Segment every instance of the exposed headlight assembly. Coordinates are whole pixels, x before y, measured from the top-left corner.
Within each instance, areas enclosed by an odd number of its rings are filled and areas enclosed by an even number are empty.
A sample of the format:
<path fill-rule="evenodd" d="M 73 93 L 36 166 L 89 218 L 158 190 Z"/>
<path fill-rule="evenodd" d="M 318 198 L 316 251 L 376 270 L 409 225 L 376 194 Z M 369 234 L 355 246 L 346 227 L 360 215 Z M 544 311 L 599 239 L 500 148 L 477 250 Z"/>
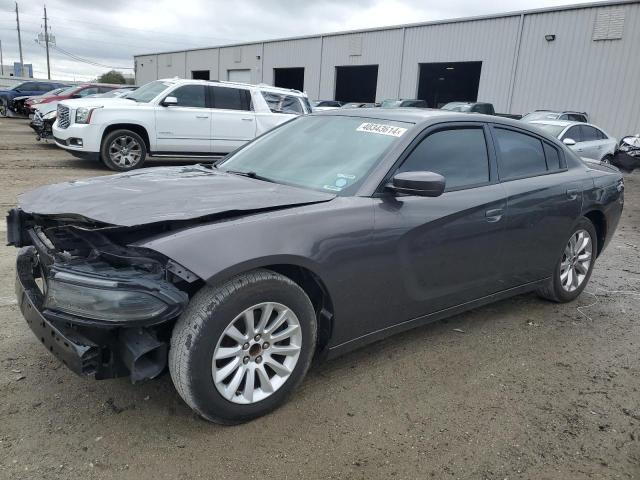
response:
<path fill-rule="evenodd" d="M 82 124 L 89 124 L 91 120 L 92 115 L 95 110 L 102 107 L 79 107 L 76 111 L 75 119 L 75 123 Z"/>
<path fill-rule="evenodd" d="M 44 308 L 53 311 L 95 321 L 114 324 L 145 323 L 157 323 L 175 317 L 182 311 L 188 300 L 188 295 L 164 280 L 142 278 L 141 282 L 122 280 L 112 280 L 82 275 L 65 271 L 55 271 L 47 280 Z"/>

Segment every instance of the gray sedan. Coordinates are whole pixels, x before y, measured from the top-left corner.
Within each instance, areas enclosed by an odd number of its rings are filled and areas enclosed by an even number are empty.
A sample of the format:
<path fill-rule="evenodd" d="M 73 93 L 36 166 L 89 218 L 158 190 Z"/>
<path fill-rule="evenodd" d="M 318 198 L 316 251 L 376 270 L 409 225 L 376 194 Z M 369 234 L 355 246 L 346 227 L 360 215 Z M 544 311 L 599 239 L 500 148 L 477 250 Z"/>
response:
<path fill-rule="evenodd" d="M 19 247 L 16 289 L 21 313 L 43 346 L 79 375 L 99 379 L 126 375 L 134 382 L 152 379 L 168 369 L 179 394 L 189 406 L 208 420 L 228 424 L 246 422 L 282 405 L 304 378 L 313 358 L 331 358 L 385 337 L 495 301 L 532 291 L 553 302 L 570 302 L 586 287 L 597 259 L 614 234 L 623 208 L 623 180 L 617 169 L 601 164 L 587 165 L 559 140 L 521 122 L 483 115 L 412 109 L 350 109 L 311 114 L 279 126 L 231 154 L 220 165 L 154 168 L 42 187 L 23 195 L 8 217 L 8 243 Z"/>
<path fill-rule="evenodd" d="M 580 122 L 553 120 L 547 120 L 543 121 L 531 121 L 529 123 L 543 130 L 557 138 L 580 156 L 600 161 L 604 163 L 610 163 L 616 153 L 617 145 L 617 140 L 609 135 L 597 126 Z"/>

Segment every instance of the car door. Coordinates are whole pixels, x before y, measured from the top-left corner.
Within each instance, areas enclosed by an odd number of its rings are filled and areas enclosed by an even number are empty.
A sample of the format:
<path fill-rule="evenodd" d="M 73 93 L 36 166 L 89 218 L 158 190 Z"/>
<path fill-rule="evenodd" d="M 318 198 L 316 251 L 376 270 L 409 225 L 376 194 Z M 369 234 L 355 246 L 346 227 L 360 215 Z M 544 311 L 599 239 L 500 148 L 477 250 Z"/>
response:
<path fill-rule="evenodd" d="M 156 152 L 179 152 L 184 154 L 195 153 L 211 153 L 211 109 L 207 108 L 206 85 L 190 84 L 181 86 L 168 93 L 165 97 L 175 97 L 178 102 L 174 105 L 163 106 L 162 101 L 155 109 L 156 135 Z"/>
<path fill-rule="evenodd" d="M 607 143 L 602 132 L 592 126 L 584 124 L 580 126 L 583 141 L 581 145 L 583 152 L 581 156 L 597 160 L 600 160 L 607 152 Z"/>
<path fill-rule="evenodd" d="M 505 243 L 502 268 L 507 288 L 515 287 L 549 277 L 566 241 L 575 220 L 581 214 L 583 183 L 583 173 L 577 169 L 568 169 L 563 149 L 530 132 L 510 127 L 493 125 L 492 132 L 498 163 L 499 176 L 507 195 Z"/>
<path fill-rule="evenodd" d="M 210 134 L 213 152 L 222 154 L 230 152 L 256 137 L 256 122 L 251 100 L 250 91 L 246 89 L 220 85 L 221 86 L 207 86 L 212 107 L 212 118 Z"/>
<path fill-rule="evenodd" d="M 380 284 L 379 288 L 380 296 L 374 300 L 382 323 L 378 328 L 385 328 L 397 323 L 435 312 L 494 293 L 502 289 L 500 265 L 505 219 L 506 199 L 503 187 L 498 183 L 493 151 L 487 141 L 488 129 L 481 123 L 462 122 L 437 126 L 429 128 L 408 148 L 398 166 L 390 172 L 389 179 L 397 172 L 420 170 L 437 172 L 444 176 L 447 184 L 445 192 L 438 197 L 381 194 L 375 201 L 375 220 L 374 241 L 379 257 L 370 259 L 379 265 Z"/>

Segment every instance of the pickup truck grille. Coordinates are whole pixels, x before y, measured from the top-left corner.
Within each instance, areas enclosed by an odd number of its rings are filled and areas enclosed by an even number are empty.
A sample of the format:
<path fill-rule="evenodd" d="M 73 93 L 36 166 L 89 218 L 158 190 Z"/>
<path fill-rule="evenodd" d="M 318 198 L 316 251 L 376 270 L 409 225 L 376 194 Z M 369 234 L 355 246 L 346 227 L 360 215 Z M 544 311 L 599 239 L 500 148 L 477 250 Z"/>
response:
<path fill-rule="evenodd" d="M 68 128 L 70 124 L 70 115 L 69 108 L 63 105 L 59 104 L 57 108 L 58 127 L 62 129 Z"/>

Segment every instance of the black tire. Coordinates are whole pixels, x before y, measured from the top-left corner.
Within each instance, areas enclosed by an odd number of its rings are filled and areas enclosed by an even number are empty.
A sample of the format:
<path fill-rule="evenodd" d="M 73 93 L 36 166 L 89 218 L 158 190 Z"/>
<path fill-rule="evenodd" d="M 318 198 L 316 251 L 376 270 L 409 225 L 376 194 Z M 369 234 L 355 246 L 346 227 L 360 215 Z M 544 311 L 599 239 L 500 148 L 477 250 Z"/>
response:
<path fill-rule="evenodd" d="M 593 224 L 588 218 L 583 217 L 572 230 L 571 234 L 563 244 L 558 260 L 554 269 L 553 276 L 549 283 L 537 291 L 538 295 L 545 299 L 559 303 L 564 303 L 571 302 L 580 295 L 588 283 L 594 267 L 598 249 L 598 244 L 597 233 Z M 580 285 L 573 291 L 569 292 L 562 287 L 561 280 L 561 264 L 563 259 L 565 246 L 573 235 L 580 230 L 586 230 L 591 237 L 592 247 L 592 258 L 586 276 Z"/>
<path fill-rule="evenodd" d="M 8 105 L 4 99 L 0 99 L 0 117 L 6 117 L 8 114 Z"/>
<path fill-rule="evenodd" d="M 273 271 L 260 269 L 236 277 L 219 286 L 204 286 L 193 298 L 174 327 L 169 354 L 169 367 L 172 380 L 180 396 L 195 411 L 204 418 L 215 423 L 230 425 L 246 422 L 269 413 L 284 403 L 303 379 L 310 365 L 316 345 L 316 316 L 310 300 L 304 291 L 292 280 Z M 297 316 L 302 333 L 301 350 L 297 361 L 286 381 L 265 399 L 249 404 L 238 404 L 226 399 L 217 389 L 213 379 L 212 364 L 214 351 L 230 322 L 245 310 L 262 302 L 277 302 L 286 306 Z"/>
<path fill-rule="evenodd" d="M 144 164 L 147 156 L 147 152 L 146 143 L 140 135 L 130 130 L 124 129 L 120 129 L 112 131 L 104 137 L 102 142 L 100 154 L 100 159 L 105 166 L 114 171 L 127 171 L 139 168 Z M 128 138 L 132 139 L 132 143 L 137 146 L 136 151 L 139 152 L 139 157 L 136 161 L 119 163 L 113 159 L 110 154 L 110 149 L 115 142 L 123 138 Z"/>

